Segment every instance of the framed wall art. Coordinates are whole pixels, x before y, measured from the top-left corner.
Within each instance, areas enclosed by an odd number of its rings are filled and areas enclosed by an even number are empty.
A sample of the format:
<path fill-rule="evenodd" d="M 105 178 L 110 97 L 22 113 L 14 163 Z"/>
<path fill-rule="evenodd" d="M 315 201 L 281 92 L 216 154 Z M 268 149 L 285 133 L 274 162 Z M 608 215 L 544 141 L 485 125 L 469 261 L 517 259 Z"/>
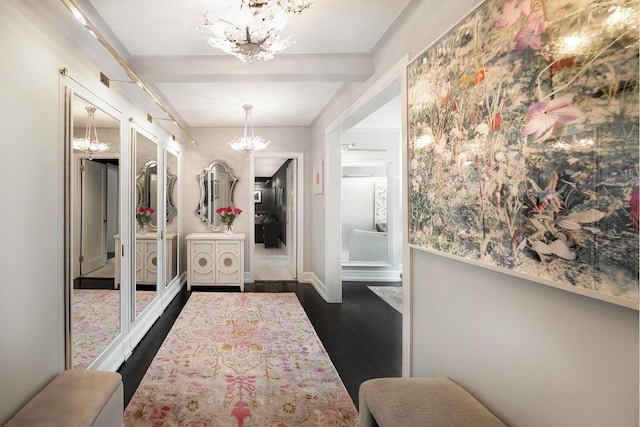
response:
<path fill-rule="evenodd" d="M 260 190 L 254 190 L 254 203 L 258 204 L 262 203 L 262 191 Z"/>
<path fill-rule="evenodd" d="M 409 245 L 628 307 L 638 309 L 639 249 L 639 181 L 638 1 L 492 0 L 483 2 L 454 28 L 411 62 L 407 69 L 408 93 Z"/>

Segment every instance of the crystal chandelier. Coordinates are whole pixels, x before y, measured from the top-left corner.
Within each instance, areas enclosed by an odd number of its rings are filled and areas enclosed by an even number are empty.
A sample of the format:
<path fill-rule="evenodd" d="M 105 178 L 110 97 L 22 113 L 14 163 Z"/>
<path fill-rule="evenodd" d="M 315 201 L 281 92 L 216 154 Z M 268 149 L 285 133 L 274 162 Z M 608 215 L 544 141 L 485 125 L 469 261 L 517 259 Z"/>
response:
<path fill-rule="evenodd" d="M 235 56 L 243 62 L 266 61 L 274 58 L 274 54 L 279 53 L 295 43 L 291 36 L 284 39 L 280 39 L 280 33 L 287 23 L 290 16 L 299 13 L 310 6 L 310 0 L 241 0 L 239 9 L 232 8 L 229 13 L 211 20 L 206 9 L 204 14 L 205 22 L 200 28 L 207 28 L 214 34 L 208 38 L 208 43 L 212 46 Z"/>
<path fill-rule="evenodd" d="M 72 144 L 72 148 L 89 154 L 89 159 L 91 160 L 94 154 L 104 152 L 109 150 L 112 144 L 108 142 L 99 142 L 95 122 L 95 114 L 96 108 L 92 106 L 87 106 L 85 107 L 88 117 L 84 138 L 73 138 Z"/>
<path fill-rule="evenodd" d="M 245 111 L 245 115 L 244 136 L 235 138 L 229 144 L 233 150 L 244 152 L 248 158 L 250 153 L 264 149 L 269 143 L 269 142 L 260 137 L 255 137 L 253 126 L 252 112 L 253 106 L 250 104 L 246 104 L 242 106 Z M 251 126 L 251 134 L 248 136 L 248 127 Z"/>

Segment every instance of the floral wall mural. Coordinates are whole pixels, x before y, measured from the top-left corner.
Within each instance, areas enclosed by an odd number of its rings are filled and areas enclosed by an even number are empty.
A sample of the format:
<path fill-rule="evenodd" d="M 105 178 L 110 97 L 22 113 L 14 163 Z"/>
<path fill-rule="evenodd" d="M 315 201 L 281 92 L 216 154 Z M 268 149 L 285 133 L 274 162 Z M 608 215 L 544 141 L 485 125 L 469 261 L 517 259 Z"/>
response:
<path fill-rule="evenodd" d="M 408 66 L 410 219 L 409 244 L 494 267 L 629 307 L 638 308 L 639 228 L 638 174 L 639 170 L 638 1 L 542 0 L 501 0 L 485 2 Z"/>

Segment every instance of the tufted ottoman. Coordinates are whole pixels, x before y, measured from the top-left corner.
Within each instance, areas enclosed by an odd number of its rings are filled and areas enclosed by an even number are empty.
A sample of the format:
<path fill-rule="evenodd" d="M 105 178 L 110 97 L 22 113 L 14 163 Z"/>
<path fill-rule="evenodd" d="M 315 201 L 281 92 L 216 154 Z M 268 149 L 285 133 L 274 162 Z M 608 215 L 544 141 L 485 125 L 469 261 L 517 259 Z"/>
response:
<path fill-rule="evenodd" d="M 363 382 L 359 389 L 360 427 L 421 427 L 434 426 L 449 427 L 453 426 L 460 427 L 481 427 L 506 426 L 469 393 L 449 378 L 378 378 Z"/>
<path fill-rule="evenodd" d="M 109 427 L 122 426 L 122 419 L 124 408 L 124 395 L 120 373 L 90 370 L 68 370 L 63 372 L 54 379 L 41 391 L 35 395 L 4 427 L 43 427 L 47 426 L 74 427 Z"/>

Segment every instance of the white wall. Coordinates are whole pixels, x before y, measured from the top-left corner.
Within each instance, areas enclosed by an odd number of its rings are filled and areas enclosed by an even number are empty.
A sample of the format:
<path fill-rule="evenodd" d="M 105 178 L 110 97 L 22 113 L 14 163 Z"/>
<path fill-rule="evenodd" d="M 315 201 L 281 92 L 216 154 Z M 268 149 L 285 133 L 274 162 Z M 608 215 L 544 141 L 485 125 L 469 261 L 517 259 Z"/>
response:
<path fill-rule="evenodd" d="M 413 250 L 411 259 L 412 353 L 412 376 L 448 376 L 468 389 L 510 426 L 638 426 L 638 312 L 615 305 L 418 250 Z"/>
<path fill-rule="evenodd" d="M 140 90 L 129 99 L 116 86 L 109 89 L 98 82 L 100 70 L 114 79 L 126 78 L 121 67 L 87 31 L 78 24 L 60 1 L 44 2 L 37 0 L 5 0 L 0 2 L 0 55 L 3 65 L 0 69 L 2 101 L 0 105 L 0 131 L 3 135 L 2 152 L 0 158 L 1 236 L 0 269 L 2 273 L 2 297 L 0 301 L 0 322 L 2 326 L 0 352 L 0 424 L 4 424 L 18 409 L 65 367 L 64 336 L 63 223 L 64 191 L 62 98 L 59 69 L 66 66 L 70 75 L 103 99 L 117 100 L 118 105 L 127 105 L 128 100 L 146 97 Z M 157 113 L 151 101 L 140 110 L 132 109 L 122 112 L 128 117 L 145 117 L 143 112 Z"/>
<path fill-rule="evenodd" d="M 245 271 L 249 272 L 249 234 L 251 221 L 248 215 L 250 205 L 254 203 L 254 182 L 249 179 L 249 161 L 244 154 L 232 150 L 227 143 L 243 133 L 243 128 L 197 128 L 190 131 L 199 144 L 187 146 L 183 162 L 185 181 L 182 212 L 185 236 L 190 233 L 208 231 L 195 212 L 199 202 L 200 192 L 196 176 L 202 172 L 203 168 L 214 160 L 224 160 L 239 179 L 234 192 L 234 205 L 246 212 L 234 220 L 234 232 L 246 233 L 245 248 Z M 261 128 L 255 127 L 255 134 L 271 141 L 268 147 L 260 153 L 277 152 L 302 152 L 305 157 L 305 171 L 312 169 L 308 161 L 310 155 L 310 138 L 309 127 L 290 127 L 286 128 L 270 127 Z M 305 222 L 304 243 L 304 272 L 312 264 L 309 260 L 313 250 L 313 241 L 311 237 L 311 222 Z M 307 216 L 311 209 L 311 172 L 305 174 L 305 212 Z"/>
<path fill-rule="evenodd" d="M 3 135 L 2 152 L 0 159 L 0 195 L 2 202 L 0 217 L 2 240 L 0 260 L 2 275 L 2 297 L 0 301 L 0 322 L 3 326 L 0 356 L 0 425 L 32 394 L 52 378 L 64 363 L 61 336 L 63 299 L 59 267 L 61 224 L 59 209 L 62 205 L 59 177 L 60 169 L 58 146 L 58 68 L 61 64 L 60 59 L 42 44 L 43 35 L 29 21 L 22 7 L 16 7 L 17 1 L 0 2 L 0 53 L 4 66 L 0 68 L 0 80 L 3 86 L 0 107 L 0 129 Z M 34 31 L 34 37 L 22 39 L 26 31 Z"/>

